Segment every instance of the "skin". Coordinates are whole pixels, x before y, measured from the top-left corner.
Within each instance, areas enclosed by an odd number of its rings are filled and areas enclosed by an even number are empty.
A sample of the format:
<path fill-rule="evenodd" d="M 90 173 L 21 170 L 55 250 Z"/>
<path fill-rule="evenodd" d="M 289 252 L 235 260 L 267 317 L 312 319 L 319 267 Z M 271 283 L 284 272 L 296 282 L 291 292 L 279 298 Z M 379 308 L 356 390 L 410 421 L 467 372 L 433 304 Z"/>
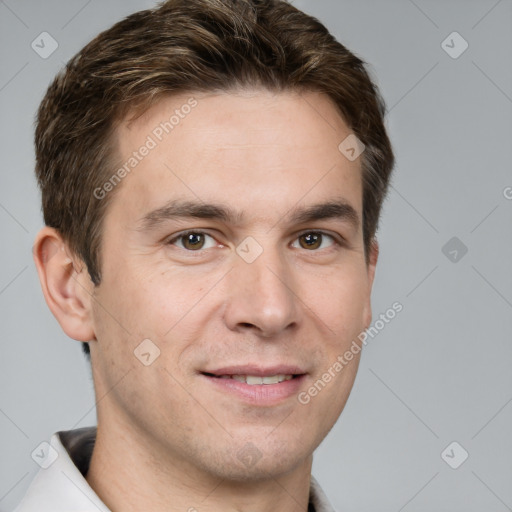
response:
<path fill-rule="evenodd" d="M 111 510 L 222 511 L 307 510 L 313 452 L 331 429 L 344 408 L 355 379 L 360 353 L 305 406 L 293 396 L 268 407 L 250 403 L 216 389 L 199 371 L 235 364 L 295 364 L 308 371 L 300 392 L 315 383 L 371 322 L 370 298 L 378 252 L 376 241 L 371 248 L 369 266 L 365 262 L 362 227 L 362 191 L 360 159 L 351 162 L 338 151 L 338 144 L 351 133 L 327 96 L 315 92 L 277 93 L 256 89 L 226 93 L 188 94 L 162 99 L 141 117 L 121 123 L 116 132 L 120 165 L 141 145 L 156 126 L 194 95 L 198 104 L 119 184 L 104 220 L 101 258 L 102 280 L 98 288 L 93 285 L 83 264 L 70 252 L 58 232 L 45 226 L 36 239 L 35 259 L 47 303 L 65 332 L 72 338 L 90 342 L 92 368 L 97 399 L 98 433 L 87 481 Z M 153 229 L 139 229 L 142 216 L 173 199 L 227 205 L 244 216 L 236 223 L 200 218 L 168 219 Z M 292 209 L 340 199 L 351 205 L 360 217 L 357 226 L 340 217 L 300 223 L 289 221 Z M 143 339 L 150 339 L 160 349 L 160 356 L 146 367 L 133 353 Z M 235 248 L 250 235 L 264 250 L 251 264 L 241 258 Z M 203 249 L 185 248 L 184 239 L 169 240 L 188 228 L 205 233 Z M 323 231 L 324 238 L 311 249 L 300 234 Z M 249 444 L 259 458 L 254 464 L 243 463 L 239 455 Z"/>

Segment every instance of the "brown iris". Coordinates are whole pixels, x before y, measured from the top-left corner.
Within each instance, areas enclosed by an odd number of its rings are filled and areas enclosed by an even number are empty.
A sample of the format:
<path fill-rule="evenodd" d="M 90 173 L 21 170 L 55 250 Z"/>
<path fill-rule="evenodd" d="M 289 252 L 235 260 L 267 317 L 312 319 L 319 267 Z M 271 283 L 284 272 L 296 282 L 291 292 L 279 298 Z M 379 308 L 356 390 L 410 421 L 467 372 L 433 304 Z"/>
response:
<path fill-rule="evenodd" d="M 183 243 L 183 247 L 190 250 L 196 250 L 200 249 L 204 246 L 205 240 L 205 235 L 201 233 L 189 233 L 182 236 Z"/>
<path fill-rule="evenodd" d="M 321 246 L 322 238 L 322 233 L 308 233 L 300 236 L 299 241 L 301 246 L 306 249 L 316 249 Z"/>

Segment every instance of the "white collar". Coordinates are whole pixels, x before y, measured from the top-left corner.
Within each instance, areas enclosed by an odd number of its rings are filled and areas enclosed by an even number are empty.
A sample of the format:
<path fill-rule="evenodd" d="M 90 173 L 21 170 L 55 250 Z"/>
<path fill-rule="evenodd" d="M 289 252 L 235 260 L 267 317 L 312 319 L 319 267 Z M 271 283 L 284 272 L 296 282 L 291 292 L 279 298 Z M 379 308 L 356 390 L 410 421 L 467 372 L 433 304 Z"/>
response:
<path fill-rule="evenodd" d="M 84 451 L 87 445 L 85 441 L 95 440 L 96 427 L 88 427 L 65 432 L 58 432 L 52 435 L 49 445 L 45 443 L 38 448 L 33 457 L 42 466 L 36 475 L 23 499 L 14 512 L 111 512 L 104 504 L 89 485 L 71 457 Z M 64 435 L 62 439 L 68 441 L 65 447 L 61 439 L 60 434 Z M 45 454 L 38 461 L 38 453 Z M 45 467 L 49 462 L 50 466 Z"/>

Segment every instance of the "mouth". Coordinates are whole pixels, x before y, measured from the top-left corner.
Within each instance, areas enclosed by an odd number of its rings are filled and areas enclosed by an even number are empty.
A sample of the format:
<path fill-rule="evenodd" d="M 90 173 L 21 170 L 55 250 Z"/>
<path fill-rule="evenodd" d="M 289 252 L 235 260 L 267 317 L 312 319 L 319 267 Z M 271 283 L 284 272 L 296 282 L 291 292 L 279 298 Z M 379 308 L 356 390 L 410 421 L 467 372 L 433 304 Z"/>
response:
<path fill-rule="evenodd" d="M 206 372 L 203 372 L 203 375 L 214 378 L 223 379 L 232 379 L 250 385 L 266 385 L 277 384 L 282 382 L 291 380 L 300 376 L 301 375 L 295 374 L 280 374 L 261 376 L 253 375 L 233 374 L 235 375 L 226 374 L 218 375 Z"/>
<path fill-rule="evenodd" d="M 267 406 L 277 405 L 297 394 L 308 374 L 303 369 L 293 366 L 277 366 L 269 368 L 263 368 L 255 366 L 234 366 L 215 370 L 201 371 L 200 375 L 217 391 L 234 397 L 252 405 Z"/>

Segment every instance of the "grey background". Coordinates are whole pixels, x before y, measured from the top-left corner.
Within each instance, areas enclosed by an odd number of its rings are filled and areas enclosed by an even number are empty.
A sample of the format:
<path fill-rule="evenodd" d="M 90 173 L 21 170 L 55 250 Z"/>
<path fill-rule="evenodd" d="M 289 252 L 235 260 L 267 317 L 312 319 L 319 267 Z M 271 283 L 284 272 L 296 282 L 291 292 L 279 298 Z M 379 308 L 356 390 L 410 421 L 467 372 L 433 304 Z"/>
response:
<path fill-rule="evenodd" d="M 512 345 L 509 340 L 512 324 L 512 201 L 504 197 L 512 184 L 512 2 L 508 0 L 453 1 L 413 0 L 368 1 L 295 0 L 294 5 L 320 18 L 340 41 L 369 63 L 389 107 L 388 125 L 397 158 L 394 180 L 384 210 L 379 235 L 381 250 L 373 296 L 374 319 L 398 300 L 404 308 L 364 349 L 358 377 L 343 415 L 314 456 L 314 473 L 339 511 L 475 511 L 498 512 L 512 510 Z M 10 511 L 21 497 L 38 468 L 29 453 L 55 431 L 96 424 L 91 372 L 78 344 L 64 335 L 44 302 L 31 255 L 32 242 L 42 223 L 38 193 L 33 175 L 34 158 L 32 144 L 34 114 L 48 84 L 59 68 L 97 33 L 129 13 L 154 5 L 153 1 L 90 0 L 52 1 L 0 0 L 0 48 L 1 160 L 0 221 L 2 239 L 0 257 L 1 364 L 0 373 L 0 431 L 1 437 L 0 510 Z M 31 43 L 42 31 L 50 32 L 60 46 L 48 59 L 42 59 L 31 49 Z M 455 440 L 470 454 L 458 470 L 447 466 L 440 453 Z M 451 58 L 440 45 L 451 32 L 458 31 L 470 46 L 458 59 Z M 467 247 L 468 253 L 454 263 L 441 250 L 454 235 Z"/>

